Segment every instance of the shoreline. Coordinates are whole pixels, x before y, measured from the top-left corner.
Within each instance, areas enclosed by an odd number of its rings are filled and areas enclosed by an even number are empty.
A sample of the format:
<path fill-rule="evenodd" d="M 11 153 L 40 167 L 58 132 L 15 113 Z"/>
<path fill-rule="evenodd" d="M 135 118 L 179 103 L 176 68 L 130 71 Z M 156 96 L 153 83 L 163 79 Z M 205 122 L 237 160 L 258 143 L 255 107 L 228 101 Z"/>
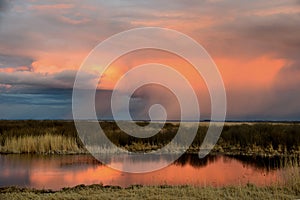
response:
<path fill-rule="evenodd" d="M 261 149 L 258 151 L 248 148 L 243 149 L 225 150 L 221 147 L 217 145 L 216 144 L 215 148 L 210 151 L 208 155 L 218 155 L 235 156 L 256 157 L 256 156 L 261 157 L 299 157 L 300 159 L 300 151 L 286 152 L 279 152 L 275 150 L 269 151 L 271 150 L 263 150 Z M 78 149 L 78 151 L 72 151 L 56 150 L 45 152 L 27 152 L 5 151 L 1 151 L 1 147 L 0 150 L 0 155 L 9 155 L 13 154 L 22 155 L 92 155 L 90 152 L 84 149 Z M 133 153 L 148 153 L 152 151 L 153 151 L 157 150 L 151 147 L 143 150 L 133 151 L 129 151 L 128 154 Z M 198 154 L 199 152 L 199 147 L 192 148 L 191 146 L 184 154 Z M 114 151 L 116 150 L 110 150 L 106 149 L 102 152 L 97 152 L 96 154 L 115 154 L 117 155 L 121 153 Z M 171 154 L 178 154 L 178 152 L 173 152 L 169 151 L 167 152 L 161 153 L 156 155 Z M 124 149 L 129 150 L 128 148 L 121 147 L 119 147 Z M 135 148 L 130 148 L 133 149 Z"/>
<path fill-rule="evenodd" d="M 103 186 L 102 184 L 84 185 L 78 185 L 73 187 L 63 188 L 57 191 L 45 189 L 40 190 L 31 188 L 9 187 L 0 187 L 0 198 L 3 199 L 78 199 L 116 199 L 120 197 L 128 199 L 178 199 L 178 197 L 183 196 L 190 199 L 269 199 L 296 199 L 300 197 L 300 193 L 299 182 L 296 183 L 299 184 L 295 187 L 274 185 L 272 186 L 256 186 L 252 184 L 248 184 L 243 186 L 231 186 L 219 187 L 207 186 L 203 187 L 199 186 L 190 186 L 186 185 L 176 186 L 163 185 L 155 186 L 151 186 L 133 185 L 126 188 L 122 188 L 118 186 Z"/>
<path fill-rule="evenodd" d="M 300 157 L 300 155 L 299 153 L 295 154 L 268 154 L 264 153 L 260 154 L 250 153 L 240 152 L 234 153 L 236 152 L 223 152 L 221 153 L 217 152 L 211 152 L 207 155 L 212 155 L 216 156 L 220 155 L 229 156 L 236 156 L 255 157 L 263 157 L 267 158 L 280 157 Z M 0 155 L 42 155 L 46 156 L 51 155 L 59 156 L 70 155 L 91 155 L 92 157 L 92 154 L 84 152 L 72 152 L 62 153 L 58 152 L 48 153 L 17 153 L 5 152 L 1 152 Z M 184 153 L 185 154 L 189 154 L 196 155 L 199 153 L 197 152 L 191 152 L 189 151 Z M 152 154 L 154 155 L 158 155 L 173 154 L 171 153 L 165 153 L 161 154 Z M 115 154 L 118 155 L 118 153 Z M 138 152 L 133 152 L 136 153 Z"/>

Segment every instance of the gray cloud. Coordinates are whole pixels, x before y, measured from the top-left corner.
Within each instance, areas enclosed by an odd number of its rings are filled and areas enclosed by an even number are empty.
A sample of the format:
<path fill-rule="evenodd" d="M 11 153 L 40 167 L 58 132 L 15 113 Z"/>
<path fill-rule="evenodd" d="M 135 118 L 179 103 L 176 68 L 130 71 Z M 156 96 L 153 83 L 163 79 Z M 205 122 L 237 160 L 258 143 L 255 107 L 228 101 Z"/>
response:
<path fill-rule="evenodd" d="M 0 3 L 0 12 L 3 12 L 7 10 L 9 5 L 7 4 L 9 4 L 9 0 L 1 0 Z"/>
<path fill-rule="evenodd" d="M 15 67 L 26 66 L 30 69 L 32 68 L 31 64 L 35 60 L 29 57 L 22 56 L 16 55 L 10 55 L 0 54 L 0 68 L 7 68 L 11 67 L 13 68 Z"/>
<path fill-rule="evenodd" d="M 20 104 L 27 105 L 42 105 L 59 106 L 63 107 L 65 105 L 70 105 L 71 103 L 71 98 L 72 90 L 60 90 L 62 91 L 57 90 L 54 92 L 48 90 L 48 92 L 43 91 L 39 91 L 39 93 L 26 93 L 26 91 L 23 91 L 23 93 L 4 93 L 0 94 L 0 98 L 1 104 L 13 105 L 17 104 L 22 105 Z"/>
<path fill-rule="evenodd" d="M 295 120 L 300 118 L 300 87 L 299 89 L 300 81 L 300 61 L 295 63 L 289 64 L 283 68 L 279 71 L 273 85 L 272 92 L 270 95 L 270 101 L 266 104 L 265 109 L 265 113 L 269 113 L 271 115 L 279 116 L 283 118 L 289 118 Z"/>
<path fill-rule="evenodd" d="M 117 33 L 130 27 L 130 23 L 118 20 L 112 16 L 116 13 L 109 10 L 105 1 L 89 1 L 85 6 L 79 1 L 67 1 L 63 2 L 59 1 L 33 2 L 15 0 L 12 9 L 7 14 L 1 25 L 0 32 L 0 42 L 1 44 L 0 51 L 9 54 L 13 53 L 22 55 L 30 53 L 35 54 L 56 52 L 60 49 L 70 52 L 70 55 L 79 49 L 86 49 L 87 53 L 102 40 L 113 34 Z M 61 10 L 50 6 L 62 6 Z M 64 5 L 72 4 L 74 6 L 70 7 Z M 14 14 L 18 8 L 18 15 Z M 30 46 L 30 52 L 27 51 Z"/>
<path fill-rule="evenodd" d="M 52 88 L 65 89 L 69 89 L 73 88 L 74 82 L 76 75 L 77 71 L 68 70 L 53 74 L 47 75 L 49 74 L 42 74 L 31 72 L 26 72 L 28 71 L 22 72 L 16 72 L 12 73 L 0 72 L 0 84 L 7 84 L 13 86 L 15 90 L 22 89 L 31 88 L 29 89 L 44 88 Z M 94 74 L 86 74 L 84 75 L 85 77 L 83 83 L 82 82 L 82 87 L 86 86 L 90 86 L 90 84 L 92 84 L 96 77 Z"/>
<path fill-rule="evenodd" d="M 155 104 L 159 104 L 163 106 L 167 114 L 167 118 L 168 120 L 175 119 L 179 119 L 180 117 L 180 106 L 178 100 L 177 100 L 175 95 L 168 89 L 162 86 L 153 84 L 149 84 L 137 89 L 134 93 L 131 99 L 129 108 L 131 112 L 132 116 L 133 119 L 138 120 L 145 119 L 149 120 L 149 111 L 151 106 Z"/>
<path fill-rule="evenodd" d="M 266 54 L 278 58 L 295 59 L 299 58 L 298 53 L 300 49 L 300 28 L 298 25 L 300 21 L 298 14 L 294 13 L 283 13 L 285 14 L 280 14 L 264 16 L 254 15 L 241 15 L 229 21 L 222 24 L 218 24 L 208 32 L 203 31 L 199 31 L 199 34 L 195 36 L 204 43 L 204 45 L 213 56 L 228 56 L 234 59 L 237 57 L 241 58 L 252 59 Z"/>

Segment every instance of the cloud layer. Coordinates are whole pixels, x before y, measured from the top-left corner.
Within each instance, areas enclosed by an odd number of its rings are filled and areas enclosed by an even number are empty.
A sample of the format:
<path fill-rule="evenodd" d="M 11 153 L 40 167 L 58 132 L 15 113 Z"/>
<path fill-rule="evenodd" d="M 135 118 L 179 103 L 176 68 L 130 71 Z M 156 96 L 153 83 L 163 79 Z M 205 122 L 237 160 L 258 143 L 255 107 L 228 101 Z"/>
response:
<path fill-rule="evenodd" d="M 109 1 L 101 1 L 91 0 L 84 3 L 78 0 L 50 1 L 16 0 L 12 1 L 0 1 L 0 118 L 71 118 L 71 93 L 76 72 L 87 55 L 97 44 L 113 34 L 136 27 L 155 26 L 170 28 L 180 31 L 190 36 L 201 44 L 210 54 L 216 63 L 223 77 L 228 97 L 228 119 L 247 120 L 263 119 L 268 120 L 300 120 L 300 90 L 298 86 L 300 82 L 300 1 L 296 0 L 262 1 L 257 0 L 244 2 L 218 0 L 194 1 L 177 0 L 173 1 L 129 1 L 125 0 Z M 159 61 L 173 65 L 180 63 L 166 56 L 161 59 L 156 52 L 145 52 L 123 58 L 115 62 L 100 84 L 99 90 L 97 110 L 107 118 L 111 115 L 109 111 L 111 86 L 119 76 L 135 64 L 141 64 L 151 60 Z M 147 116 L 146 108 L 158 100 L 169 107 L 173 117 L 178 115 L 178 108 L 170 108 L 177 103 L 169 93 L 156 89 L 146 87 L 138 92 L 140 101 L 134 100 L 131 109 L 135 117 L 143 118 Z M 192 80 L 197 92 L 205 118 L 209 116 L 209 96 L 202 88 L 202 83 L 198 85 L 197 80 L 189 66 L 184 64 L 181 68 Z M 94 82 L 98 75 L 91 72 L 86 74 L 86 86 Z"/>

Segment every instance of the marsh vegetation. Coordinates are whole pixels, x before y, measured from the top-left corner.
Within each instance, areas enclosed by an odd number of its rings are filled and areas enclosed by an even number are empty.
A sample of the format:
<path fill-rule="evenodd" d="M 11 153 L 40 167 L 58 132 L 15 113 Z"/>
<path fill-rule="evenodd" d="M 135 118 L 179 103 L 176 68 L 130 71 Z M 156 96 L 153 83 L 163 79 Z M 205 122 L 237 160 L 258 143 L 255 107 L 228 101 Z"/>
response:
<path fill-rule="evenodd" d="M 31 120 L 27 121 L 0 121 L 0 153 L 28 153 L 51 154 L 56 153 L 60 154 L 75 153 L 87 153 L 80 138 L 79 138 L 73 121 L 53 121 L 49 120 L 43 121 L 36 121 Z M 220 153 L 234 155 L 263 155 L 267 156 L 282 155 L 300 155 L 300 125 L 297 123 L 237 123 L 231 123 L 224 126 L 221 136 L 213 150 L 214 153 Z M 164 146 L 172 140 L 178 131 L 178 123 L 166 123 L 159 133 L 149 138 L 136 138 L 125 133 L 113 122 L 99 122 L 106 135 L 115 145 L 133 152 L 143 151 L 144 152 L 155 150 Z M 196 153 L 201 145 L 207 130 L 207 123 L 200 123 L 197 134 L 188 150 L 191 153 Z M 189 135 L 187 130 L 187 134 L 177 139 L 184 142 Z M 139 122 L 139 125 L 145 126 L 148 122 Z"/>
<path fill-rule="evenodd" d="M 6 187 L 0 188 L 0 199 L 114 199 L 122 197 L 128 199 L 177 199 L 180 195 L 188 199 L 295 199 L 300 197 L 300 170 L 299 166 L 300 144 L 300 125 L 297 123 L 261 123 L 229 123 L 225 124 L 220 138 L 212 153 L 240 156 L 247 155 L 256 155 L 273 157 L 278 156 L 282 158 L 279 165 L 287 169 L 282 175 L 283 180 L 280 184 L 275 182 L 271 185 L 265 186 L 257 186 L 252 184 L 242 185 L 215 187 L 210 185 L 204 186 L 165 186 L 167 185 L 145 186 L 137 185 L 125 188 L 114 186 L 105 186 L 100 184 L 87 186 L 81 185 L 71 188 L 64 188 L 58 191 L 11 187 Z M 53 121 L 49 120 L 43 121 L 6 121 L 0 121 L 0 153 L 7 153 L 40 154 L 69 154 L 88 153 L 77 134 L 75 126 L 72 121 Z M 158 149 L 169 143 L 177 133 L 178 127 L 178 123 L 167 123 L 159 133 L 149 138 L 136 138 L 129 135 L 120 130 L 114 122 L 99 122 L 106 135 L 115 145 L 133 152 L 145 152 Z M 200 123 L 197 134 L 191 146 L 189 147 L 188 152 L 193 153 L 197 153 L 205 135 L 207 130 L 207 123 Z M 176 161 L 177 166 L 185 162 L 184 155 L 181 160 Z M 139 125 L 146 126 L 147 122 L 139 122 Z M 184 137 L 179 140 L 185 140 Z"/>
<path fill-rule="evenodd" d="M 189 186 L 168 186 L 164 185 L 160 186 L 147 186 L 135 185 L 127 188 L 123 188 L 115 186 L 91 185 L 87 186 L 81 185 L 71 188 L 65 188 L 59 191 L 29 189 L 12 187 L 4 188 L 0 188 L 0 198 L 4 200 L 7 199 L 11 200 L 24 199 L 116 199 L 120 198 L 125 199 L 175 199 L 181 198 L 188 199 L 205 199 L 209 200 L 222 199 L 243 199 L 247 200 L 258 199 L 268 199 L 272 200 L 281 199 L 297 199 L 300 195 L 299 191 L 300 183 L 298 178 L 298 182 L 294 183 L 293 186 L 288 185 L 280 186 L 257 187 L 257 186 L 250 184 L 243 186 L 236 186 L 215 188 L 210 186 L 205 187 Z"/>

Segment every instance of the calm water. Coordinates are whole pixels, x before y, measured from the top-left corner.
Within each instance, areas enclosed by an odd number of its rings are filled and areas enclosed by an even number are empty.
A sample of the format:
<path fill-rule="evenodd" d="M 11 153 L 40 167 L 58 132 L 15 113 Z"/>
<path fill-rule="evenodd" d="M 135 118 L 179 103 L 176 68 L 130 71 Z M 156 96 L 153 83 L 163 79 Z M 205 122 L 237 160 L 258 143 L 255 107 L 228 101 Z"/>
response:
<path fill-rule="evenodd" d="M 125 187 L 135 184 L 152 185 L 159 185 L 163 184 L 176 185 L 211 185 L 215 186 L 232 185 L 237 185 L 251 183 L 259 185 L 268 185 L 275 181 L 279 181 L 283 171 L 277 168 L 280 164 L 278 159 L 246 158 L 244 157 L 236 158 L 224 156 L 209 156 L 204 159 L 198 159 L 197 155 L 184 155 L 173 164 L 161 170 L 154 172 L 142 174 L 123 173 L 112 169 L 103 165 L 88 155 L 39 156 L 35 155 L 0 155 L 0 186 L 10 186 L 14 185 L 26 187 L 56 189 L 73 186 L 80 184 L 90 184 L 101 183 L 105 185 L 117 185 Z M 154 160 L 133 160 L 132 166 L 143 164 L 153 164 Z M 155 162 L 163 162 L 168 158 L 165 154 L 159 160 L 155 159 Z M 121 162 L 117 159 L 110 162 Z"/>

